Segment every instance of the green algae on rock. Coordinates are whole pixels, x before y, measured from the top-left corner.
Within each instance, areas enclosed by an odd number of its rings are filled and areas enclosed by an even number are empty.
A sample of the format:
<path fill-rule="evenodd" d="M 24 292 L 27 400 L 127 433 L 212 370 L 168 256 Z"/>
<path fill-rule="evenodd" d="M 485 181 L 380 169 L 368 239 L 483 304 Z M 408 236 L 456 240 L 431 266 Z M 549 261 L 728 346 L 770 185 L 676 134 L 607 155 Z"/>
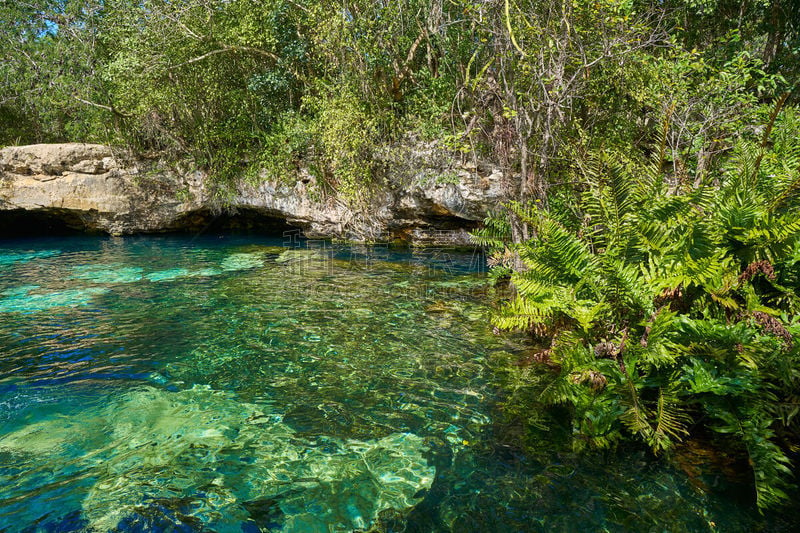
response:
<path fill-rule="evenodd" d="M 329 257 L 321 251 L 314 249 L 298 248 L 296 249 L 288 249 L 282 252 L 275 260 L 278 263 L 285 263 L 289 264 L 297 262 L 316 261 L 327 259 Z"/>
<path fill-rule="evenodd" d="M 263 253 L 247 253 L 241 252 L 229 255 L 223 260 L 221 266 L 222 270 L 227 271 L 249 270 L 250 269 L 260 267 L 264 265 Z"/>

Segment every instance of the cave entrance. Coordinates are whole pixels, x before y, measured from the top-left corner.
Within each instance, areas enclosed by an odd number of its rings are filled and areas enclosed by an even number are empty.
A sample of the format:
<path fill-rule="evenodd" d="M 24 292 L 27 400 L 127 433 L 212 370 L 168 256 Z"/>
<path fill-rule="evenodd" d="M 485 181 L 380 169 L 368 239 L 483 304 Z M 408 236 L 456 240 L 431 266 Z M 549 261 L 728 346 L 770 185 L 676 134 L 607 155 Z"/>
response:
<path fill-rule="evenodd" d="M 264 210 L 253 208 L 238 208 L 216 213 L 206 209 L 193 211 L 182 216 L 173 223 L 170 229 L 174 231 L 199 234 L 212 233 L 231 233 L 270 236 L 282 236 L 289 232 L 301 232 L 300 227 L 288 223 L 285 218 L 273 214 Z"/>
<path fill-rule="evenodd" d="M 72 211 L 55 209 L 44 211 L 31 211 L 19 209 L 20 210 L 0 210 L 0 239 L 7 238 L 75 235 L 87 232 L 86 224 L 78 214 Z"/>
<path fill-rule="evenodd" d="M 267 236 L 282 236 L 289 232 L 300 234 L 300 227 L 289 224 L 284 218 L 263 210 L 246 208 L 216 213 L 206 209 L 189 212 L 177 218 L 164 227 L 140 233 L 169 233 L 214 234 L 231 233 Z M 91 219 L 91 215 L 68 209 L 20 210 L 0 210 L 0 239 L 78 235 L 106 235 L 104 231 L 96 229 L 96 224 Z"/>

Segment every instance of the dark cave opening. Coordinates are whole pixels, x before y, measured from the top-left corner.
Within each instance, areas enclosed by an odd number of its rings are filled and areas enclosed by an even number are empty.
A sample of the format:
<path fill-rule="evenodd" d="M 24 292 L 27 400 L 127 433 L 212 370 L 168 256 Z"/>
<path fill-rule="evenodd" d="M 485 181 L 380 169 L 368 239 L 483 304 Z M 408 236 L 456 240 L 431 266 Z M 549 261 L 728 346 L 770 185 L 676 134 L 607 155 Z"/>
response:
<path fill-rule="evenodd" d="M 286 219 L 263 210 L 252 208 L 238 208 L 219 212 L 204 209 L 190 212 L 183 215 L 174 221 L 167 230 L 173 232 L 183 232 L 196 234 L 213 233 L 240 233 L 270 236 L 282 236 L 288 233 L 301 233 L 300 227 L 289 223 Z"/>
<path fill-rule="evenodd" d="M 77 235 L 83 233 L 99 233 L 87 229 L 86 221 L 82 218 L 79 212 L 63 209 L 38 210 L 34 211 L 19 209 L 17 210 L 0 210 L 0 238 Z"/>
<path fill-rule="evenodd" d="M 177 233 L 203 234 L 208 233 L 236 233 L 269 236 L 282 236 L 289 233 L 301 235 L 300 227 L 290 224 L 283 218 L 260 209 L 240 209 L 218 212 L 204 209 L 186 213 L 171 221 L 162 228 L 152 231 L 131 232 L 132 234 Z M 18 238 L 77 235 L 85 234 L 94 235 L 103 235 L 108 233 L 98 228 L 97 220 L 93 213 L 64 209 L 49 208 L 38 210 L 0 210 L 0 238 Z"/>

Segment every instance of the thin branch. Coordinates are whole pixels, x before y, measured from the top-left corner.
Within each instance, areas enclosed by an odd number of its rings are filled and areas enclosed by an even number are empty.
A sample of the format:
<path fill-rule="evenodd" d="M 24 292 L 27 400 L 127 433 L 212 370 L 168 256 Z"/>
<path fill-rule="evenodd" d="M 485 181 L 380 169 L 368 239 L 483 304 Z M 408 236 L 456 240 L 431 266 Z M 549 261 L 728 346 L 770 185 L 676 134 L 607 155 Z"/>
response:
<path fill-rule="evenodd" d="M 123 113 L 116 109 L 112 106 L 101 104 L 83 99 L 77 96 L 73 95 L 72 96 L 75 100 L 81 103 L 108 111 L 120 117 L 125 118 L 131 118 L 132 115 L 127 114 Z"/>
<path fill-rule="evenodd" d="M 198 34 L 192 30 L 182 22 L 180 20 L 178 17 L 167 15 L 167 18 L 182 28 L 187 35 L 196 40 L 201 41 L 206 40 L 206 37 Z"/>
<path fill-rule="evenodd" d="M 306 7 L 299 3 L 292 0 L 288 0 L 289 3 L 302 10 L 308 13 L 311 11 Z"/>
<path fill-rule="evenodd" d="M 277 62 L 280 60 L 279 56 L 271 52 L 257 48 L 242 46 L 235 46 L 223 45 L 223 47 L 206 53 L 179 64 L 170 67 L 170 69 L 175 69 L 194 63 L 201 61 L 215 55 L 228 52 L 246 52 L 267 57 Z"/>

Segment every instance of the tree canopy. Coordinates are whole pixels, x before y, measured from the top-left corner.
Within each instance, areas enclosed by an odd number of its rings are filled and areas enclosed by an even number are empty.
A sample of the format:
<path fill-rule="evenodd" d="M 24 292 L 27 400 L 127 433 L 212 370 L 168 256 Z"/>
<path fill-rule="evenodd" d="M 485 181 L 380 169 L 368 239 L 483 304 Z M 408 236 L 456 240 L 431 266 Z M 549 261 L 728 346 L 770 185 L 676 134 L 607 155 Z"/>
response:
<path fill-rule="evenodd" d="M 357 189 L 371 180 L 370 154 L 374 147 L 408 134 L 438 140 L 452 150 L 493 160 L 508 170 L 511 190 L 546 202 L 548 188 L 586 150 L 615 143 L 647 153 L 662 124 L 668 121 L 667 149 L 676 171 L 706 173 L 717 155 L 725 152 L 759 112 L 758 105 L 772 100 L 797 81 L 800 40 L 796 2 L 701 0 L 658 2 L 623 0 L 582 1 L 474 0 L 327 1 L 253 0 L 27 0 L 0 2 L 0 144 L 96 140 L 191 157 L 223 178 L 242 174 L 245 162 L 282 170 L 302 158 L 311 160 L 330 186 Z"/>

